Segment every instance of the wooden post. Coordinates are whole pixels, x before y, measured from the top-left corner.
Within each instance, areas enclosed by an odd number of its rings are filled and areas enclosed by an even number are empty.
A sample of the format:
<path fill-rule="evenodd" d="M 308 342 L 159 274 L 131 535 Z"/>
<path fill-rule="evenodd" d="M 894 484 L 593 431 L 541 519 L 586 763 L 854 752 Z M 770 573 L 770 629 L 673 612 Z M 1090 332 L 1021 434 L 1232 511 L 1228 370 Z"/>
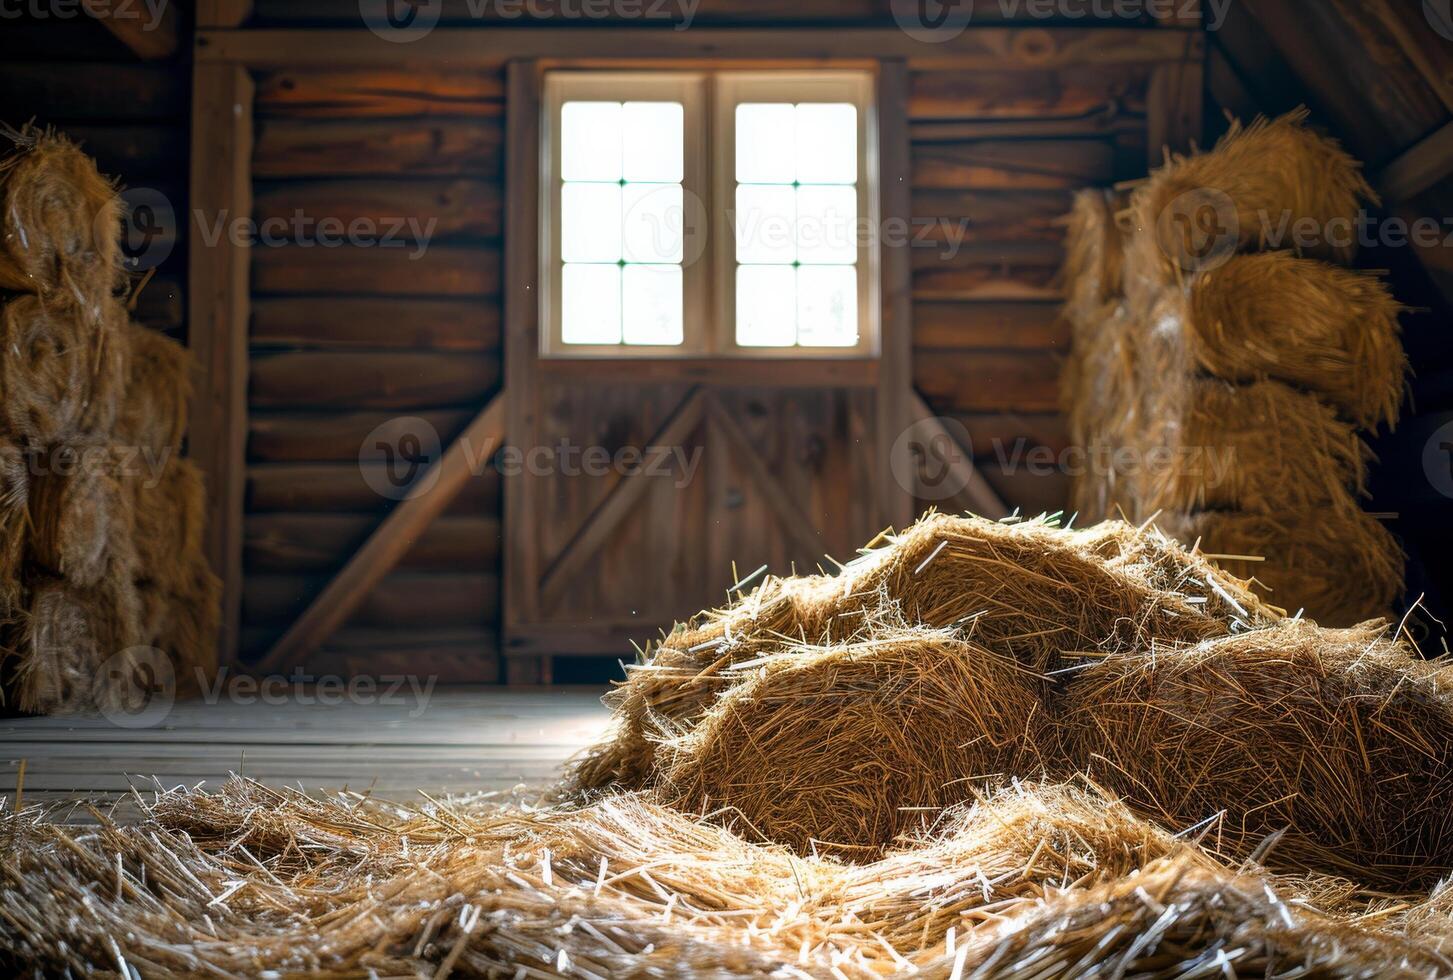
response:
<path fill-rule="evenodd" d="M 889 60 L 881 65 L 877 103 L 881 210 L 879 229 L 901 229 L 903 238 L 888 246 L 880 232 L 880 287 L 881 291 L 880 352 L 876 421 L 878 444 L 880 518 L 901 529 L 913 521 L 915 501 L 909 488 L 897 485 L 890 462 L 893 444 L 912 422 L 910 403 L 912 393 L 912 267 L 910 251 L 912 211 L 911 198 L 911 148 L 908 122 L 909 72 L 904 60 Z"/>
<path fill-rule="evenodd" d="M 248 366 L 249 272 L 250 247 L 226 233 L 230 222 L 250 218 L 253 99 L 253 82 L 244 67 L 225 64 L 198 64 L 194 76 L 190 203 L 194 214 L 201 216 L 189 252 L 189 338 L 199 369 L 191 415 L 190 455 L 204 473 L 208 492 L 207 556 L 223 583 L 222 628 L 218 654 L 223 664 L 235 660 L 238 642 L 242 573 Z M 208 236 L 220 229 L 214 242 Z"/>
<path fill-rule="evenodd" d="M 1443 126 L 1407 150 L 1385 166 L 1374 182 L 1378 192 L 1387 202 L 1395 204 L 1405 202 L 1438 184 L 1453 172 L 1453 122 Z"/>
<path fill-rule="evenodd" d="M 524 451 L 535 442 L 535 419 L 538 408 L 539 284 L 538 254 L 540 101 L 538 65 L 532 61 L 511 61 L 507 68 L 506 171 L 506 241 L 510 243 L 505 259 L 504 351 L 506 391 L 506 440 Z M 528 471 L 502 479 L 504 524 L 502 533 L 503 607 L 501 643 L 509 685 L 549 683 L 549 660 L 537 657 L 531 662 L 510 654 L 511 644 L 522 624 L 538 620 L 537 600 L 542 579 L 535 496 Z"/>

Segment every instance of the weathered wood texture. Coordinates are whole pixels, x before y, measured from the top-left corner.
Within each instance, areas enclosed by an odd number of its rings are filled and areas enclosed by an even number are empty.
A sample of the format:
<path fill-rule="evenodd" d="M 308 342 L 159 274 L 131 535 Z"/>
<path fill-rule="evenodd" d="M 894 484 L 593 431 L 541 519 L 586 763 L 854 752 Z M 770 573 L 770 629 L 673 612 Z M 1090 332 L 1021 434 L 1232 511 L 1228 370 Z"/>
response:
<path fill-rule="evenodd" d="M 422 419 L 448 444 L 501 383 L 506 258 L 501 249 L 507 199 L 501 184 L 507 142 L 503 62 L 480 57 L 406 70 L 345 63 L 320 69 L 273 54 L 256 74 L 255 215 L 276 230 L 277 246 L 253 251 L 246 600 L 254 650 L 269 643 L 390 510 L 357 462 L 365 437 L 403 433 L 402 415 Z M 919 51 L 905 72 L 912 242 L 907 250 L 913 335 L 905 357 L 932 410 L 965 427 L 976 464 L 1012 506 L 1061 505 L 1064 481 L 1022 479 L 1014 454 L 1035 447 L 1064 448 L 1056 382 L 1067 337 L 1056 316 L 1064 215 L 1074 189 L 1144 173 L 1153 63 L 1135 50 L 1169 59 L 1183 48 L 1178 35 L 1108 51 L 1094 32 L 1027 32 Z M 549 600 L 611 612 L 614 627 L 643 638 L 675 609 L 626 608 L 612 598 L 619 583 L 653 581 L 663 597 L 699 580 L 701 603 L 715 602 L 734 559 L 743 573 L 761 562 L 812 569 L 827 551 L 844 558 L 870 528 L 837 535 L 832 517 L 866 507 L 852 491 L 882 476 L 857 472 L 844 446 L 877 436 L 875 410 L 867 396 L 737 390 L 715 387 L 700 423 L 674 440 L 685 450 L 702 449 L 704 476 L 683 491 L 660 479 L 631 487 L 640 504 L 596 542 L 574 540 L 586 515 L 631 482 L 555 478 L 530 499 L 543 530 L 536 578 L 546 578 L 552 558 L 589 549 L 586 562 L 558 567 Z M 500 505 L 507 479 L 486 475 L 470 479 L 450 507 L 367 597 L 342 633 L 398 634 L 436 613 L 447 626 L 498 628 L 502 608 L 479 591 L 502 579 Z M 686 392 L 678 385 L 584 395 L 580 376 L 564 372 L 531 398 L 541 444 L 558 437 L 615 448 L 648 442 Z M 343 3 L 261 1 L 253 25 L 352 25 L 357 11 Z M 793 22 L 892 23 L 886 0 L 792 6 Z M 323 220 L 392 234 L 402 247 L 308 247 L 309 230 Z M 698 13 L 703 23 L 768 23 L 784 14 L 781 5 L 707 1 Z M 747 555 L 734 546 L 765 525 L 784 528 L 776 548 Z M 704 551 L 665 529 L 699 524 L 723 514 Z M 503 650 L 513 667 L 524 668 L 526 650 Z M 472 599 L 429 595 L 431 585 Z"/>
<path fill-rule="evenodd" d="M 237 464 L 244 457 L 248 406 L 248 251 L 244 244 L 226 237 L 213 245 L 193 249 L 189 262 L 191 344 L 199 371 L 191 411 L 190 450 L 204 476 L 208 492 L 206 553 L 214 571 L 222 579 L 222 660 L 229 663 L 238 653 L 244 545 L 245 473 Z M 192 189 L 202 206 L 220 215 L 249 213 L 251 207 L 251 180 L 246 166 L 252 145 L 252 81 L 246 71 L 234 65 L 199 66 L 194 84 Z"/>

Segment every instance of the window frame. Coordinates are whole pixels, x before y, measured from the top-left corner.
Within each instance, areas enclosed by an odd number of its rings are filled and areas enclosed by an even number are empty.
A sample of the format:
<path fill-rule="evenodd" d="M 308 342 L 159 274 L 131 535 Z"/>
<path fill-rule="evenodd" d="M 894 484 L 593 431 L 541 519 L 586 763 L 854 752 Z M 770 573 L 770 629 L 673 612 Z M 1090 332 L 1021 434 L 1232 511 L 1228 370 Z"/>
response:
<path fill-rule="evenodd" d="M 743 346 L 736 343 L 737 262 L 735 253 L 736 107 L 744 103 L 848 102 L 857 109 L 857 210 L 854 235 L 864 221 L 869 229 L 880 229 L 878 197 L 878 146 L 874 100 L 875 79 L 867 70 L 826 69 L 819 71 L 726 70 L 717 74 L 712 105 L 714 135 L 713 160 L 721 163 L 714 169 L 712 197 L 714 282 L 718 285 L 716 316 L 708 328 L 716 331 L 714 352 L 744 358 L 860 359 L 877 357 L 880 349 L 880 274 L 876 234 L 859 235 L 856 264 L 858 341 L 854 346 Z"/>
<path fill-rule="evenodd" d="M 540 291 L 541 355 L 548 357 L 670 357 L 700 353 L 689 348 L 691 318 L 705 316 L 710 302 L 704 277 L 689 275 L 691 263 L 683 259 L 683 341 L 682 345 L 566 344 L 562 338 L 562 197 L 560 121 L 563 105 L 569 101 L 680 101 L 684 108 L 682 189 L 685 201 L 692 193 L 705 200 L 708 155 L 707 136 L 701 123 L 706 104 L 706 74 L 699 72 L 660 71 L 550 71 L 545 74 L 542 104 L 544 111 L 541 128 L 542 192 L 540 196 Z"/>
<path fill-rule="evenodd" d="M 880 228 L 880 147 L 876 109 L 877 73 L 859 66 L 779 69 L 711 67 L 617 69 L 555 65 L 543 71 L 539 127 L 539 357 L 549 360 L 672 360 L 875 361 L 881 353 L 881 252 L 877 234 L 861 234 L 861 227 Z M 683 341 L 681 345 L 565 344 L 562 337 L 561 179 L 561 120 L 564 103 L 572 101 L 680 101 L 684 108 L 683 197 L 689 210 L 693 197 L 704 204 L 705 241 L 687 236 L 683 261 Z M 856 263 L 858 342 L 855 346 L 743 346 L 736 343 L 735 112 L 740 102 L 815 102 L 850 102 L 857 110 L 858 174 L 856 179 L 858 255 Z"/>

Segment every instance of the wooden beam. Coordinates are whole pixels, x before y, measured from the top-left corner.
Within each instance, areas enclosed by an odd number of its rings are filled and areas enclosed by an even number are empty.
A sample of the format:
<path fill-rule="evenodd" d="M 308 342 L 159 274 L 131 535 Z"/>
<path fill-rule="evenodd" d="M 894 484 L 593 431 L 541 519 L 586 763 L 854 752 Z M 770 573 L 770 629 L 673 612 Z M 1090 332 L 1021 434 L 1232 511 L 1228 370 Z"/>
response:
<path fill-rule="evenodd" d="M 1400 155 L 1384 168 L 1375 181 L 1376 189 L 1387 203 L 1404 202 L 1433 187 L 1453 173 L 1453 122 L 1445 125 Z"/>
<path fill-rule="evenodd" d="M 1165 150 L 1180 153 L 1188 152 L 1203 141 L 1203 114 L 1205 71 L 1202 55 L 1191 56 L 1189 43 L 1185 60 L 1158 66 L 1152 71 L 1147 98 L 1147 120 L 1148 128 L 1147 149 L 1151 167 L 1158 166 L 1163 162 Z"/>
<path fill-rule="evenodd" d="M 934 437 L 950 440 L 961 451 L 951 458 L 944 461 L 950 468 L 950 479 L 960 484 L 962 489 L 950 499 L 957 503 L 967 504 L 966 510 L 983 517 L 996 518 L 1007 516 L 1010 512 L 1010 508 L 989 485 L 973 464 L 967 452 L 918 393 L 913 392 L 911 401 L 916 423 L 927 427 Z"/>
<path fill-rule="evenodd" d="M 244 461 L 247 426 L 249 287 L 250 250 L 224 236 L 210 247 L 197 243 L 189 251 L 189 337 L 199 370 L 191 412 L 190 455 L 204 472 L 209 498 L 206 550 L 210 563 L 223 582 L 221 656 L 224 663 L 236 658 L 243 566 L 245 483 Z M 210 220 L 251 215 L 252 98 L 254 89 L 248 72 L 237 65 L 196 65 L 193 84 L 191 206 Z"/>
<path fill-rule="evenodd" d="M 905 59 L 915 71 L 928 68 L 992 69 L 1161 63 L 1201 57 L 1205 39 L 1199 30 L 1164 29 L 1041 27 L 1026 28 L 972 27 L 941 43 L 922 42 L 893 27 L 844 27 L 799 29 L 694 27 L 683 32 L 670 26 L 555 28 L 546 31 L 533 28 L 491 25 L 486 28 L 467 27 L 439 28 L 409 43 L 392 43 L 365 29 L 322 29 L 198 30 L 195 55 L 199 61 L 240 63 L 253 68 L 375 67 L 448 64 L 451 69 L 478 68 L 498 69 L 514 59 L 641 58 L 790 60 L 796 63 L 844 58 Z"/>
<path fill-rule="evenodd" d="M 605 497 L 582 523 L 578 531 L 555 559 L 540 581 L 540 596 L 545 605 L 552 603 L 580 570 L 588 559 L 599 551 L 624 518 L 640 503 L 649 488 L 649 478 L 638 476 L 621 476 Z M 704 415 L 704 396 L 702 388 L 691 388 L 654 434 L 643 444 L 649 446 L 681 446 L 699 425 Z"/>
<path fill-rule="evenodd" d="M 133 0 L 90 0 L 83 8 L 143 61 L 165 60 L 174 56 L 180 48 L 180 31 L 174 3 L 163 3 L 156 7 Z"/>
<path fill-rule="evenodd" d="M 1447 109 L 1453 110 L 1453 55 L 1445 38 L 1436 30 L 1430 30 L 1430 19 L 1439 15 L 1436 4 L 1423 4 L 1420 9 L 1413 4 L 1388 0 L 1359 0 L 1382 24 Z"/>
<path fill-rule="evenodd" d="M 254 4 L 252 0 L 198 0 L 196 7 L 196 21 L 198 28 L 236 28 L 243 24 L 252 16 Z"/>
<path fill-rule="evenodd" d="M 504 395 L 498 393 L 436 463 L 425 473 L 274 647 L 254 667 L 260 673 L 283 671 L 300 664 L 346 621 L 417 540 L 424 530 L 445 510 L 474 473 L 472 463 L 482 447 L 499 444 L 504 439 Z"/>
<path fill-rule="evenodd" d="M 1213 43 L 1208 50 L 1206 71 L 1208 88 L 1217 105 L 1242 121 L 1252 119 L 1263 109 L 1226 53 L 1221 43 Z"/>
<path fill-rule="evenodd" d="M 880 521 L 901 529 L 913 520 L 915 503 L 911 494 L 895 480 L 889 463 L 894 442 L 911 422 L 912 351 L 913 335 L 913 269 L 908 242 L 900 242 L 892 247 L 880 246 L 881 340 L 876 408 L 878 499 Z M 880 227 L 913 227 L 912 164 L 908 117 L 910 76 L 905 61 L 885 61 L 880 70 L 878 100 L 879 165 L 881 196 Z"/>

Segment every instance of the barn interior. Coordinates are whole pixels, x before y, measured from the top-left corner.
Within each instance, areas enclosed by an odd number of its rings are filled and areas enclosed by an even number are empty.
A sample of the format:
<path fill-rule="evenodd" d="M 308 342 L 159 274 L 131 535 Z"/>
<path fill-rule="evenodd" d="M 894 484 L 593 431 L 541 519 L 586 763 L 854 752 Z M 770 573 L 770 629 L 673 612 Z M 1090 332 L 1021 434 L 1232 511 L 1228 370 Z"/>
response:
<path fill-rule="evenodd" d="M 1453 669 L 1446 638 L 1453 584 L 1453 16 L 1443 0 L 27 0 L 0 7 L 0 957 L 16 976 L 718 977 L 1453 976 Z"/>

